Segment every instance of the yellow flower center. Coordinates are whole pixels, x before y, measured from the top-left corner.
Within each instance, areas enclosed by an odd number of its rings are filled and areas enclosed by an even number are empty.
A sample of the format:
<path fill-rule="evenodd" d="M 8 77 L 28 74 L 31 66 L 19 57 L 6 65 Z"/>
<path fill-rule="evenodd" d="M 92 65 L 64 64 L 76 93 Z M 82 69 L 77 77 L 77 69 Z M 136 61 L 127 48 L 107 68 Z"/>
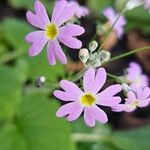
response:
<path fill-rule="evenodd" d="M 56 38 L 58 34 L 58 30 L 57 26 L 53 23 L 52 23 L 48 25 L 47 24 L 45 31 L 46 36 L 51 40 L 55 39 Z"/>
<path fill-rule="evenodd" d="M 94 96 L 91 94 L 86 94 L 80 98 L 82 99 L 80 100 L 82 105 L 86 106 L 90 106 L 94 104 L 96 100 Z"/>

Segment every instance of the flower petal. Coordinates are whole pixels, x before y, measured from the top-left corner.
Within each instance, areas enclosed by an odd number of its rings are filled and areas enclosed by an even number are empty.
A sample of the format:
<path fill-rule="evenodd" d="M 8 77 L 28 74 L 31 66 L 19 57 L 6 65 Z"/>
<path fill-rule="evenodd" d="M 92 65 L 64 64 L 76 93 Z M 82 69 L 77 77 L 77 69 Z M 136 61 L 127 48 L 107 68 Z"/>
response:
<path fill-rule="evenodd" d="M 35 14 L 30 11 L 29 10 L 26 14 L 26 17 L 29 23 L 34 26 L 41 29 L 45 29 L 46 24 L 49 24 L 50 22 L 46 11 L 45 8 L 42 3 L 38 0 L 36 0 L 35 3 L 35 13 L 37 14 Z"/>
<path fill-rule="evenodd" d="M 87 92 L 91 92 L 93 88 L 94 80 L 95 82 L 94 78 L 95 80 L 95 69 L 93 68 L 91 68 L 87 70 L 84 75 L 83 79 L 83 83 L 84 91 Z"/>
<path fill-rule="evenodd" d="M 61 32 L 58 36 L 58 38 L 62 43 L 70 48 L 77 49 L 81 48 L 82 46 L 82 42 L 74 37 L 73 37 L 70 35 L 66 33 L 67 34 L 61 34 Z"/>
<path fill-rule="evenodd" d="M 132 91 L 129 91 L 127 94 L 128 99 L 132 100 L 130 101 L 134 101 L 138 98 L 136 98 L 136 94 Z"/>
<path fill-rule="evenodd" d="M 71 6 L 68 2 L 65 7 L 61 12 L 59 15 L 59 16 L 56 17 L 55 20 L 52 21 L 54 22 L 59 26 L 60 26 L 67 21 L 73 17 L 76 11 L 77 7 L 77 5 L 75 4 L 71 4 Z"/>
<path fill-rule="evenodd" d="M 121 111 L 129 112 L 133 112 L 137 107 L 133 105 L 127 104 L 121 104 L 117 105 L 113 107 L 113 111 L 118 112 L 123 112 Z"/>
<path fill-rule="evenodd" d="M 96 95 L 99 97 L 99 100 L 100 101 L 100 99 L 103 99 L 108 97 L 109 98 L 113 97 L 115 95 L 121 91 L 122 90 L 122 86 L 118 84 L 110 86 L 100 93 Z M 100 102 L 99 102 L 99 103 L 100 103 Z"/>
<path fill-rule="evenodd" d="M 73 36 L 78 36 L 82 35 L 85 31 L 84 28 L 78 25 L 74 24 L 69 24 L 65 26 L 59 28 L 59 33 L 62 34 Z"/>
<path fill-rule="evenodd" d="M 35 56 L 39 54 L 41 52 L 48 40 L 45 36 L 44 31 L 34 31 L 36 32 L 32 32 L 28 34 L 25 38 L 26 41 L 30 43 L 33 43 L 31 47 L 29 49 L 29 56 Z"/>
<path fill-rule="evenodd" d="M 68 116 L 66 117 L 68 121 L 73 121 L 77 119 L 81 114 L 83 110 L 83 106 L 82 108 L 78 103 L 74 102 L 70 103 L 69 103 L 65 105 L 64 105 L 61 107 L 59 109 L 56 114 L 57 117 L 61 117 Z"/>
<path fill-rule="evenodd" d="M 108 120 L 106 113 L 97 106 L 95 105 L 91 107 L 86 107 L 84 111 L 84 119 L 86 124 L 91 127 L 95 126 L 95 120 L 99 121 L 101 123 L 106 123 Z"/>
<path fill-rule="evenodd" d="M 54 53 L 55 46 L 55 42 L 53 41 L 49 41 L 47 48 L 47 58 L 50 65 L 55 65 L 56 64 L 55 51 Z"/>
<path fill-rule="evenodd" d="M 67 3 L 67 1 L 65 0 L 58 0 L 60 1 L 56 1 L 54 9 L 52 15 L 51 21 L 53 22 L 57 20 L 61 14 L 65 7 Z"/>
<path fill-rule="evenodd" d="M 55 90 L 53 93 L 55 97 L 63 101 L 76 101 L 77 99 L 78 98 L 74 95 L 70 94 L 70 93 L 59 90 Z"/>
<path fill-rule="evenodd" d="M 97 105 L 106 106 L 112 107 L 119 104 L 121 102 L 121 98 L 117 96 L 111 97 L 105 97 L 107 96 L 100 93 L 98 96 L 98 100 L 96 102 Z"/>
<path fill-rule="evenodd" d="M 63 64 L 66 64 L 67 63 L 67 59 L 66 56 L 62 50 L 62 48 L 61 48 L 59 43 L 58 40 L 55 40 L 54 43 L 54 47 L 55 45 L 54 49 L 56 58 Z"/>
<path fill-rule="evenodd" d="M 141 100 L 137 103 L 139 103 L 139 107 L 143 107 L 141 108 L 146 107 L 149 105 L 150 105 L 150 98 L 149 98 L 145 100 Z"/>
<path fill-rule="evenodd" d="M 74 83 L 67 80 L 61 80 L 60 85 L 62 88 L 63 89 L 67 92 L 73 95 L 76 95 L 76 99 L 77 99 L 82 95 L 84 94 L 83 91 L 81 91 L 79 87 L 75 84 Z"/>

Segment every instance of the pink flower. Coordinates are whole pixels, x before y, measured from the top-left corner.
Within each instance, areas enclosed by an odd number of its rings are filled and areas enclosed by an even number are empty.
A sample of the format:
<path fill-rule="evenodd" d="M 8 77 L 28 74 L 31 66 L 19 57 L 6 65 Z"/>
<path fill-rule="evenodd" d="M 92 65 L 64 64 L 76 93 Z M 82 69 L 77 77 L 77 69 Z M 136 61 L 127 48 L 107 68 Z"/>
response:
<path fill-rule="evenodd" d="M 35 3 L 35 14 L 30 11 L 27 12 L 26 16 L 29 23 L 35 27 L 39 28 L 40 30 L 28 34 L 25 39 L 28 43 L 32 43 L 32 44 L 29 50 L 29 55 L 31 56 L 35 56 L 39 54 L 47 43 L 48 43 L 47 50 L 47 57 L 50 64 L 53 65 L 56 63 L 56 59 L 58 59 L 61 63 L 65 64 L 67 63 L 67 59 L 65 55 L 60 46 L 59 42 L 61 42 L 65 45 L 69 47 L 74 49 L 78 49 L 81 48 L 82 44 L 79 40 L 75 38 L 75 37 L 80 35 L 84 33 L 84 29 L 81 26 L 73 24 L 64 25 L 64 23 L 70 19 L 75 14 L 77 7 L 75 4 L 70 6 L 66 0 L 57 1 L 52 14 L 51 22 L 49 19 L 46 11 L 45 8 L 42 3 L 38 0 L 36 0 Z"/>
<path fill-rule="evenodd" d="M 134 91 L 129 91 L 127 94 L 127 98 L 125 100 L 125 104 L 119 104 L 114 107 L 114 111 L 119 112 L 123 111 L 128 112 L 132 112 L 138 107 L 142 107 L 140 108 L 147 107 L 150 103 L 150 88 L 148 87 L 144 88 L 142 91 L 142 89 L 138 89 L 135 93 Z"/>
<path fill-rule="evenodd" d="M 128 67 L 127 72 L 126 79 L 132 89 L 135 90 L 140 88 L 144 88 L 148 86 L 149 86 L 149 80 L 147 76 L 143 74 L 142 73 L 142 69 L 140 65 L 134 62 L 131 62 L 129 65 L 129 69 Z"/>
<path fill-rule="evenodd" d="M 67 121 L 72 121 L 76 120 L 80 116 L 83 111 L 84 113 L 84 118 L 85 122 L 88 126 L 92 127 L 95 125 L 95 121 L 97 120 L 101 123 L 106 123 L 108 120 L 106 113 L 100 108 L 96 105 L 111 107 L 112 107 L 120 103 L 121 102 L 121 98 L 117 96 L 113 96 L 116 94 L 121 91 L 121 85 L 118 84 L 110 86 L 103 91 L 99 92 L 101 88 L 102 88 L 106 81 L 106 72 L 104 68 L 99 68 L 96 73 L 96 69 L 90 68 L 85 74 L 83 78 L 83 85 L 84 91 L 83 91 L 75 84 L 71 82 L 66 80 L 61 80 L 60 85 L 63 90 L 58 90 L 54 91 L 54 96 L 63 101 L 68 102 L 68 104 L 66 104 L 59 108 L 59 109 L 56 114 L 58 117 L 62 117 L 66 116 Z"/>
<path fill-rule="evenodd" d="M 150 11 L 150 0 L 145 0 L 144 3 L 145 8 L 149 10 L 147 11 Z"/>
<path fill-rule="evenodd" d="M 84 17 L 88 15 L 89 13 L 89 9 L 87 7 L 79 5 L 78 3 L 74 1 L 75 2 L 69 2 L 71 3 L 75 3 L 77 5 L 77 9 L 75 13 L 75 16 L 78 18 Z"/>
<path fill-rule="evenodd" d="M 124 33 L 124 27 L 126 23 L 126 21 L 123 15 L 121 16 L 120 17 L 116 23 L 114 27 L 115 28 L 113 28 L 116 33 L 119 39 L 120 38 L 121 38 Z M 107 8 L 103 11 L 104 16 L 108 19 L 108 20 L 111 26 L 113 26 L 113 25 L 119 14 L 116 13 L 113 9 L 114 8 L 109 7 Z"/>

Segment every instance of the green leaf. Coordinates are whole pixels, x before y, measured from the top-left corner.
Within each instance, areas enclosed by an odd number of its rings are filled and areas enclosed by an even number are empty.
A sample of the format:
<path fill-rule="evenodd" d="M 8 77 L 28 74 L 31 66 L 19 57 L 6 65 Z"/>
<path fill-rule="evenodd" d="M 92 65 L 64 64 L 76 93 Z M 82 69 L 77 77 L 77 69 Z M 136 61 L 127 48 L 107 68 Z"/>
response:
<path fill-rule="evenodd" d="M 20 86 L 21 88 L 20 82 L 17 77 L 17 73 L 11 68 L 7 67 L 2 67 L 1 65 L 0 70 L 0 120 L 2 117 L 2 119 L 6 118 L 10 118 L 15 114 L 17 107 L 18 109 L 18 104 L 20 103 L 21 91 Z"/>
<path fill-rule="evenodd" d="M 8 0 L 11 6 L 15 7 L 13 8 L 22 9 L 22 8 L 27 9 L 34 10 L 34 4 L 35 0 Z M 55 0 L 41 0 L 41 1 L 47 8 L 49 13 L 50 12 L 51 12 L 53 7 L 54 1 Z"/>
<path fill-rule="evenodd" d="M 29 57 L 29 55 L 26 59 L 29 65 L 29 70 L 28 75 L 32 80 L 36 80 L 34 79 L 40 76 L 44 76 L 51 81 L 58 81 L 59 76 L 60 77 L 63 77 L 65 73 L 64 65 L 61 64 L 57 62 L 58 63 L 54 66 L 50 66 L 48 63 L 47 57 L 46 55 L 46 51 L 47 50 L 43 49 L 42 53 L 35 57 Z"/>
<path fill-rule="evenodd" d="M 38 94 L 33 94 L 27 95 L 23 97 L 23 100 L 16 114 L 11 122 L 7 122 L 1 126 L 0 127 L 0 150 L 54 150 L 74 150 L 74 145 L 70 137 L 70 127 L 68 123 L 63 119 L 58 119 L 55 114 L 58 108 L 58 104 L 53 100 L 49 101 L 49 100 L 45 95 L 36 93 Z"/>
<path fill-rule="evenodd" d="M 24 40 L 25 37 L 27 33 L 29 33 L 30 30 L 31 32 L 31 27 L 26 23 L 23 21 L 18 19 L 12 18 L 8 18 L 4 20 L 2 24 L 4 35 L 5 40 L 16 50 L 20 51 L 27 52 L 28 46 L 28 45 Z"/>

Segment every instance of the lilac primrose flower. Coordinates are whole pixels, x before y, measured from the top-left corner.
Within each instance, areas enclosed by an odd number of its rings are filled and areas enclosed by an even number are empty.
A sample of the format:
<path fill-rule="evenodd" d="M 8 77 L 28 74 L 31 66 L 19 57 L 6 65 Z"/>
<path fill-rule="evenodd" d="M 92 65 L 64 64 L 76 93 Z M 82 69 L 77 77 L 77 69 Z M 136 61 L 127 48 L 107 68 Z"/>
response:
<path fill-rule="evenodd" d="M 127 94 L 127 98 L 125 100 L 125 104 L 119 104 L 114 107 L 114 111 L 119 112 L 123 111 L 128 112 L 132 112 L 138 107 L 142 107 L 140 108 L 147 107 L 150 103 L 150 88 L 148 87 L 147 87 L 143 89 L 139 89 L 135 92 L 133 91 L 129 91 Z"/>
<path fill-rule="evenodd" d="M 84 17 L 88 15 L 89 13 L 89 9 L 87 7 L 79 5 L 78 2 L 74 1 L 69 3 L 73 3 L 77 5 L 77 9 L 75 13 L 75 16 L 78 18 Z"/>
<path fill-rule="evenodd" d="M 63 25 L 63 24 L 71 18 L 75 14 L 77 7 L 74 3 L 74 5 L 69 5 L 69 3 L 65 0 L 57 1 L 53 11 L 51 21 L 49 19 L 46 11 L 45 8 L 42 3 L 38 0 L 36 0 L 35 3 L 35 14 L 30 11 L 27 12 L 27 19 L 29 23 L 35 27 L 39 28 L 40 30 L 28 34 L 25 39 L 28 43 L 32 43 L 32 44 L 29 50 L 29 55 L 31 56 L 35 56 L 39 54 L 47 43 L 48 43 L 47 50 L 47 56 L 48 60 L 51 65 L 55 65 L 56 61 L 56 59 L 60 60 L 61 63 L 65 64 L 67 63 L 67 59 L 65 55 L 60 46 L 59 41 L 70 48 L 77 49 L 81 48 L 82 44 L 79 40 L 75 38 L 75 36 L 79 36 L 85 32 L 83 28 L 81 26 L 73 24 Z"/>
<path fill-rule="evenodd" d="M 116 23 L 113 28 L 116 33 L 118 38 L 121 38 L 124 32 L 124 27 L 126 23 L 126 21 L 123 15 L 122 14 Z M 110 25 L 113 26 L 114 23 L 119 14 L 116 13 L 113 8 L 110 7 L 106 8 L 103 12 L 104 16 L 108 19 Z"/>
<path fill-rule="evenodd" d="M 106 123 L 108 120 L 106 113 L 101 109 L 96 105 L 98 105 L 110 107 L 117 105 L 121 102 L 121 98 L 117 96 L 113 96 L 122 90 L 121 85 L 117 84 L 109 87 L 103 91 L 99 92 L 100 90 L 103 86 L 106 81 L 106 72 L 104 68 L 99 68 L 96 73 L 96 69 L 90 68 L 85 74 L 83 78 L 83 83 L 84 91 L 83 91 L 75 84 L 71 82 L 66 80 L 61 80 L 60 85 L 63 90 L 58 90 L 54 91 L 54 96 L 61 100 L 69 103 L 64 105 L 60 107 L 56 114 L 58 117 L 62 117 L 66 116 L 67 121 L 72 121 L 76 120 L 80 116 L 83 111 L 84 113 L 84 119 L 86 124 L 91 127 L 95 126 L 95 122 L 96 120 L 100 122 L 101 123 Z"/>
<path fill-rule="evenodd" d="M 129 65 L 129 69 L 128 67 L 127 72 L 126 79 L 131 88 L 134 90 L 141 88 L 145 88 L 145 87 L 149 86 L 149 80 L 147 76 L 143 74 L 142 73 L 142 69 L 139 64 L 135 63 L 136 62 L 131 62 Z"/>

